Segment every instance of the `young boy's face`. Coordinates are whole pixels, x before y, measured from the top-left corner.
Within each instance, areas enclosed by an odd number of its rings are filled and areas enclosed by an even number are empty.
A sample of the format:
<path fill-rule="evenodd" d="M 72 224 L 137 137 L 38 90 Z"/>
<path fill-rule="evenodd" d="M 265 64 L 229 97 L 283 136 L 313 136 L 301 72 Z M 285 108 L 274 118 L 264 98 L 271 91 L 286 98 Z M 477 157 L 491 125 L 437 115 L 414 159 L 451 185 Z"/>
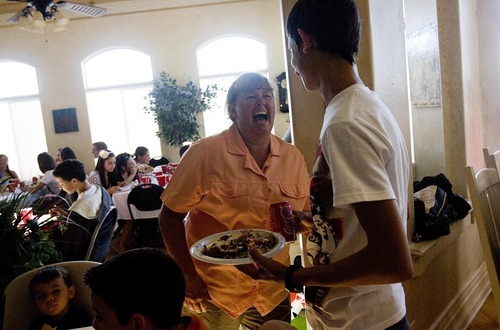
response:
<path fill-rule="evenodd" d="M 38 283 L 33 286 L 32 293 L 33 298 L 37 307 L 44 315 L 56 318 L 63 318 L 69 309 L 69 299 L 73 298 L 75 294 L 75 286 L 68 287 L 61 276 L 55 279 L 47 283 Z"/>

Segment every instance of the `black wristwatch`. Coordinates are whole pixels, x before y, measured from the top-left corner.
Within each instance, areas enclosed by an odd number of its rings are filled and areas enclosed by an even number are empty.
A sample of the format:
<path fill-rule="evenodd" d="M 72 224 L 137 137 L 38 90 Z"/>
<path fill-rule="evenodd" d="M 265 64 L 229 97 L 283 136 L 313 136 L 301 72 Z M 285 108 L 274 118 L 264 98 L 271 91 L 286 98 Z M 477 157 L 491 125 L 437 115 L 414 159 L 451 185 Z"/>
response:
<path fill-rule="evenodd" d="M 295 285 L 292 280 L 293 273 L 298 269 L 303 268 L 304 267 L 296 265 L 292 265 L 286 270 L 285 277 L 285 287 L 287 291 L 295 293 L 303 292 L 303 286 L 299 285 Z"/>

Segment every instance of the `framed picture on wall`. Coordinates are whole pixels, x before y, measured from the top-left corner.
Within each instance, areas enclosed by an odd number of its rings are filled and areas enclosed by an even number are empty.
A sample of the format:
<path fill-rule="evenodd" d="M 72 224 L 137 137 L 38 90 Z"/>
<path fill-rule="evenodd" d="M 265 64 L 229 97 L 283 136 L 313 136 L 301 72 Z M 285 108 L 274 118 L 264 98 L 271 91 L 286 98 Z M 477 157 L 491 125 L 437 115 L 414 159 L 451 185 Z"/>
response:
<path fill-rule="evenodd" d="M 77 118 L 76 113 L 76 108 L 67 108 L 65 109 L 60 109 L 52 110 L 54 125 L 56 134 L 70 132 L 75 132 L 79 131 Z"/>

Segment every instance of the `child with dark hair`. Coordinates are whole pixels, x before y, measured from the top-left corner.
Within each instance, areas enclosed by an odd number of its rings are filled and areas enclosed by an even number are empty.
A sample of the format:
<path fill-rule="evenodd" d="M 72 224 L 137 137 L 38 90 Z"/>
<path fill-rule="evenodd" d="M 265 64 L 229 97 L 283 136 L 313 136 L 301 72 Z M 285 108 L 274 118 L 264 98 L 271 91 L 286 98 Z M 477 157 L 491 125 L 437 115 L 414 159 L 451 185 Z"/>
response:
<path fill-rule="evenodd" d="M 117 174 L 116 165 L 116 158 L 113 152 L 109 150 L 101 150 L 99 153 L 95 171 L 92 171 L 89 175 L 88 179 L 90 183 L 100 185 L 106 189 L 111 196 L 114 193 L 118 190 Z"/>
<path fill-rule="evenodd" d="M 123 329 L 127 328 L 142 329 L 185 329 L 189 330 L 206 329 L 197 318 L 189 316 L 182 316 L 182 309 L 185 293 L 185 282 L 181 270 L 175 261 L 162 250 L 150 248 L 141 248 L 127 251 L 112 258 L 102 264 L 90 269 L 84 277 L 84 281 L 92 289 L 92 300 L 93 308 L 97 313 L 93 323 L 95 329 Z"/>
<path fill-rule="evenodd" d="M 29 329 L 34 330 L 56 329 L 61 330 L 90 326 L 92 322 L 92 318 L 84 311 L 70 302 L 75 296 L 75 287 L 69 274 L 66 268 L 58 266 L 48 266 L 41 269 L 32 279 L 29 286 L 30 293 L 36 305 L 42 316 L 33 322 Z"/>

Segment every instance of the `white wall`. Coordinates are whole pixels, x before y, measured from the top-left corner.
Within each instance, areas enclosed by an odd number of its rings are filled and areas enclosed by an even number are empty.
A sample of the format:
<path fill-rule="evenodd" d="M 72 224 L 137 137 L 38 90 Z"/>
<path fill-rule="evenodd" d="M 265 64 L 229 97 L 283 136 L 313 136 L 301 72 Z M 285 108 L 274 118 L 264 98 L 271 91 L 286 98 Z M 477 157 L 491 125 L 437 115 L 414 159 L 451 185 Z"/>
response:
<path fill-rule="evenodd" d="M 49 152 L 54 155 L 59 147 L 66 146 L 72 147 L 88 169 L 94 166 L 91 150 L 91 141 L 80 62 L 100 50 L 116 47 L 128 47 L 148 54 L 152 57 L 153 73 L 165 70 L 181 82 L 188 77 L 197 80 L 196 49 L 205 43 L 221 35 L 232 34 L 252 36 L 264 42 L 267 46 L 270 78 L 274 82 L 276 77 L 285 69 L 279 1 L 262 0 L 221 5 L 217 5 L 112 16 L 105 16 L 95 19 L 76 19 L 71 21 L 66 32 L 49 32 L 45 35 L 26 32 L 13 27 L 0 28 L 0 60 L 15 60 L 34 66 L 38 75 L 41 102 Z M 51 110 L 69 107 L 76 107 L 80 132 L 55 134 Z M 288 115 L 278 112 L 275 121 L 275 134 L 281 137 L 288 127 Z M 163 152 L 166 157 L 173 160 L 178 159 L 178 148 L 163 147 Z"/>

